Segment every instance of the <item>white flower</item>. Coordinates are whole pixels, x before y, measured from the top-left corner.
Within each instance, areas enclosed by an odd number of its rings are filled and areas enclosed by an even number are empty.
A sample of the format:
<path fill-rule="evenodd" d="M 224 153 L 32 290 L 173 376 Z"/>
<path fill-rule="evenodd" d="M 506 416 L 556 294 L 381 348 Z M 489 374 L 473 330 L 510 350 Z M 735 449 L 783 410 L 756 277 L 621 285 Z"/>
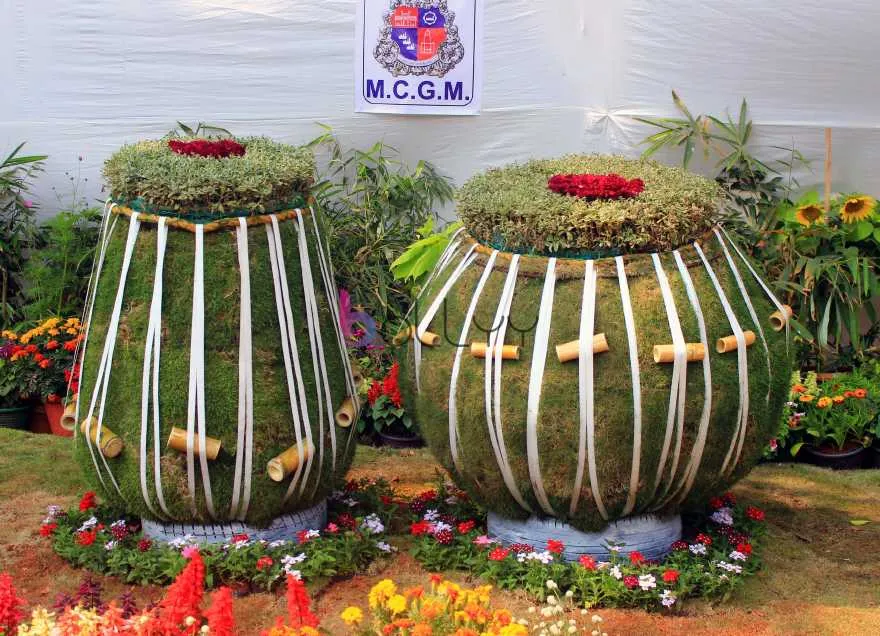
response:
<path fill-rule="evenodd" d="M 297 570 L 286 570 L 285 568 L 285 573 L 290 576 L 297 580 L 302 580 L 302 578 L 301 571 Z"/>
<path fill-rule="evenodd" d="M 517 558 L 518 562 L 523 563 L 527 561 L 538 561 L 545 565 L 551 563 L 553 560 L 553 554 L 548 551 L 539 552 L 533 551 L 528 553 L 521 553 L 517 554 Z"/>
<path fill-rule="evenodd" d="M 720 580 L 728 580 L 729 578 L 727 574 L 722 574 L 718 576 Z"/>
<path fill-rule="evenodd" d="M 393 550 L 392 546 L 385 542 L 379 541 L 376 544 L 377 548 L 384 552 L 389 553 L 393 551 Z"/>
<path fill-rule="evenodd" d="M 269 543 L 268 546 L 271 549 L 273 549 L 285 546 L 289 543 L 287 540 L 276 540 Z"/>
<path fill-rule="evenodd" d="M 194 542 L 194 538 L 192 534 L 188 534 L 183 537 L 178 537 L 168 542 L 171 547 L 177 548 L 181 548 L 186 546 Z"/>
<path fill-rule="evenodd" d="M 449 524 L 441 521 L 432 524 L 431 533 L 435 535 L 445 530 L 451 531 L 453 527 Z"/>
<path fill-rule="evenodd" d="M 293 568 L 293 566 L 302 562 L 307 558 L 305 553 L 300 553 L 296 556 L 286 555 L 281 559 L 282 569 L 287 574 L 291 574 L 296 573 L 299 579 L 299 571 Z"/>
<path fill-rule="evenodd" d="M 546 587 L 551 590 L 559 589 L 558 588 L 558 586 L 556 582 L 552 580 L 547 580 L 546 583 Z"/>
<path fill-rule="evenodd" d="M 423 520 L 430 522 L 434 522 L 440 517 L 438 510 L 434 509 L 429 509 L 424 513 Z"/>
<path fill-rule="evenodd" d="M 550 607 L 543 607 L 540 611 L 541 615 L 545 617 L 545 618 L 549 618 L 553 613 L 553 609 Z"/>
<path fill-rule="evenodd" d="M 47 507 L 47 512 L 49 519 L 53 519 L 61 514 L 63 510 L 60 506 L 53 504 Z"/>
<path fill-rule="evenodd" d="M 343 503 L 349 507 L 354 507 L 358 505 L 358 501 L 356 499 L 352 498 L 348 498 L 343 500 Z"/>
<path fill-rule="evenodd" d="M 124 519 L 120 519 L 112 523 L 110 527 L 113 529 L 122 529 L 126 528 L 126 522 Z"/>
<path fill-rule="evenodd" d="M 449 505 L 454 505 L 458 502 L 458 498 L 455 496 L 450 496 L 445 499 L 445 503 Z"/>
<path fill-rule="evenodd" d="M 647 591 L 651 589 L 656 588 L 656 580 L 654 576 L 649 574 L 639 576 L 639 586 L 643 591 Z"/>
<path fill-rule="evenodd" d="M 118 542 L 114 540 L 109 540 L 104 546 L 105 550 L 110 551 L 111 551 L 117 547 L 118 543 Z"/>
<path fill-rule="evenodd" d="M 689 545 L 689 549 L 692 554 L 697 555 L 707 555 L 707 550 L 705 545 L 700 543 Z"/>
<path fill-rule="evenodd" d="M 736 574 L 739 574 L 743 571 L 741 566 L 725 562 L 726 561 L 719 561 L 714 564 L 718 567 L 728 572 L 732 572 Z"/>
<path fill-rule="evenodd" d="M 98 521 L 96 517 L 92 516 L 84 522 L 81 526 L 78 531 L 83 532 L 91 529 L 97 525 Z"/>
<path fill-rule="evenodd" d="M 305 535 L 305 538 L 308 539 L 319 538 L 320 536 L 320 531 L 313 529 L 308 529 Z"/>
<path fill-rule="evenodd" d="M 550 595 L 549 594 L 546 598 L 546 600 L 547 604 L 552 606 L 557 604 L 557 600 L 554 596 Z"/>
<path fill-rule="evenodd" d="M 661 602 L 664 607 L 670 607 L 676 603 L 677 598 L 674 593 L 669 590 L 664 590 L 660 596 Z"/>
<path fill-rule="evenodd" d="M 381 520 L 377 514 L 373 513 L 365 517 L 361 525 L 362 529 L 367 531 L 372 534 L 380 534 L 384 532 L 385 528 Z"/>
<path fill-rule="evenodd" d="M 734 522 L 730 508 L 726 507 L 722 507 L 717 510 L 711 515 L 710 519 L 717 524 L 721 525 L 732 526 Z"/>
<path fill-rule="evenodd" d="M 341 500 L 345 497 L 345 493 L 343 491 L 339 490 L 335 490 L 330 494 L 330 499 L 335 500 Z"/>
<path fill-rule="evenodd" d="M 609 574 L 616 579 L 621 580 L 623 575 L 619 567 L 620 566 L 615 565 L 610 569 Z"/>
<path fill-rule="evenodd" d="M 574 592 L 570 589 L 566 591 L 565 596 L 567 598 L 572 598 L 574 594 Z"/>
<path fill-rule="evenodd" d="M 620 546 L 614 545 L 609 545 L 608 548 L 610 552 L 615 554 L 620 552 L 621 549 Z"/>
<path fill-rule="evenodd" d="M 567 631 L 571 634 L 575 634 L 577 631 L 577 627 L 575 626 L 569 626 Z"/>
<path fill-rule="evenodd" d="M 734 561 L 745 561 L 748 559 L 747 555 L 742 552 L 738 551 L 734 551 L 729 554 L 729 558 Z"/>
<path fill-rule="evenodd" d="M 530 606 L 527 611 L 529 613 L 534 613 L 537 611 L 535 606 Z"/>
<path fill-rule="evenodd" d="M 591 618 L 592 623 L 594 624 L 598 624 L 603 622 L 603 620 L 600 615 L 596 614 L 594 614 Z M 586 610 L 585 609 L 582 613 L 582 614 L 586 614 Z"/>

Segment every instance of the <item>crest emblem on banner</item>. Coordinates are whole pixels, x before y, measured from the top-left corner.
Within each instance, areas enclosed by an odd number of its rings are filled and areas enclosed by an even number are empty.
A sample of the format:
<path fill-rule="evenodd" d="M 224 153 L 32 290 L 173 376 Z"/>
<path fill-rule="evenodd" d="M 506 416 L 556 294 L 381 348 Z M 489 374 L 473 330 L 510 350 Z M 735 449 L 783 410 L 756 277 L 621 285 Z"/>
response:
<path fill-rule="evenodd" d="M 442 77 L 456 66 L 464 58 L 464 48 L 459 38 L 458 27 L 454 25 L 455 13 L 448 10 L 447 0 L 392 0 L 389 10 L 384 14 L 384 22 L 373 57 L 394 76 L 407 75 L 428 75 Z"/>

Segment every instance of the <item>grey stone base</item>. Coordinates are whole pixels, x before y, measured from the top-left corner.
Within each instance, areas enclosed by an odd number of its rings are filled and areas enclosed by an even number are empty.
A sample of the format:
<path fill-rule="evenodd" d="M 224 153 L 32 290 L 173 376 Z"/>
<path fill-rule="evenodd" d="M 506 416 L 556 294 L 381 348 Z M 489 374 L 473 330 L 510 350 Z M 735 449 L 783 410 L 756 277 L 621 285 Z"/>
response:
<path fill-rule="evenodd" d="M 524 543 L 534 546 L 536 550 L 545 550 L 548 538 L 564 542 L 563 558 L 567 561 L 574 561 L 583 555 L 589 555 L 600 561 L 608 561 L 610 557 L 609 544 L 622 545 L 621 554 L 639 550 L 647 559 L 657 560 L 669 553 L 671 544 L 681 538 L 682 528 L 681 517 L 677 515 L 663 518 L 653 515 L 631 517 L 609 523 L 601 532 L 582 532 L 558 520 L 532 517 L 524 521 L 507 519 L 490 512 L 488 516 L 488 534 L 505 544 Z"/>
<path fill-rule="evenodd" d="M 247 534 L 250 540 L 276 541 L 281 540 L 295 541 L 298 532 L 310 529 L 321 530 L 327 526 L 327 506 L 325 499 L 311 508 L 279 516 L 267 528 L 257 528 L 238 522 L 200 525 L 173 523 L 165 523 L 143 520 L 143 533 L 153 540 L 167 542 L 190 535 L 194 543 L 228 543 L 235 534 Z"/>

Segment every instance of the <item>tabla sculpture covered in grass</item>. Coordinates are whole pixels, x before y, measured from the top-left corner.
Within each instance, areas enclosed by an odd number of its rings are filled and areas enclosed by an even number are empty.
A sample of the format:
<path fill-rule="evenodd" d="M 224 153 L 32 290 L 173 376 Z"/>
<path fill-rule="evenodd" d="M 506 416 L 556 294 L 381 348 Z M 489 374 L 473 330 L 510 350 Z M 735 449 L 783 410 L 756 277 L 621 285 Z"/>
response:
<path fill-rule="evenodd" d="M 87 337 L 79 353 L 82 369 L 79 394 L 66 413 L 77 423 L 76 455 L 107 499 L 144 518 L 147 531 L 159 537 L 193 533 L 197 539 L 218 540 L 250 526 L 288 537 L 297 527 L 321 527 L 326 494 L 346 472 L 354 451 L 351 423 L 357 418 L 357 396 L 339 321 L 337 299 L 330 262 L 308 199 L 315 163 L 309 150 L 276 143 L 266 138 L 180 139 L 141 142 L 123 147 L 104 166 L 110 192 L 87 311 Z"/>
<path fill-rule="evenodd" d="M 750 471 L 777 425 L 790 377 L 788 326 L 791 310 L 777 301 L 730 232 L 717 225 L 721 200 L 715 183 L 693 174 L 653 162 L 601 156 L 572 156 L 498 168 L 473 177 L 460 191 L 457 209 L 465 227 L 455 236 L 429 279 L 413 316 L 405 377 L 408 400 L 431 448 L 461 486 L 489 509 L 489 532 L 508 542 L 524 542 L 541 547 L 548 537 L 566 542 L 568 559 L 584 553 L 607 554 L 609 544 L 624 543 L 651 558 L 661 556 L 681 534 L 681 511 L 699 507 Z"/>

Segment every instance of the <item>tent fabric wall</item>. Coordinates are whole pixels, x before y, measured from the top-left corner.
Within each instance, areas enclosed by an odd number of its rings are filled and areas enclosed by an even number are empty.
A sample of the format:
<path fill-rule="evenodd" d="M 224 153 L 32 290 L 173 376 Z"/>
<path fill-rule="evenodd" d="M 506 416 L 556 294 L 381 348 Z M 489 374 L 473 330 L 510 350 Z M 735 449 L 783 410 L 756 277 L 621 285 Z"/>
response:
<path fill-rule="evenodd" d="M 242 134 L 266 134 L 290 142 L 303 142 L 319 134 L 315 121 L 330 124 L 347 145 L 366 146 L 380 139 L 400 149 L 408 160 L 430 159 L 459 184 L 477 170 L 512 161 L 576 151 L 639 153 L 636 144 L 647 131 L 631 117 L 673 115 L 669 89 L 676 88 L 694 111 L 717 113 L 747 97 L 756 123 L 757 141 L 763 145 L 795 145 L 816 162 L 816 175 L 801 175 L 805 185 L 820 181 L 824 126 L 835 127 L 835 189 L 880 193 L 880 121 L 874 111 L 880 95 L 875 27 L 880 21 L 880 3 L 869 0 L 799 0 L 718 2 L 627 0 L 555 0 L 551 2 L 485 0 L 484 93 L 482 114 L 476 117 L 422 117 L 353 113 L 355 0 L 0 0 L 0 151 L 26 139 L 28 151 L 51 155 L 35 191 L 46 212 L 59 208 L 54 192 L 63 197 L 71 191 L 65 172 L 80 169 L 89 197 L 101 197 L 100 168 L 104 159 L 123 142 L 165 134 L 177 120 L 212 122 Z"/>

